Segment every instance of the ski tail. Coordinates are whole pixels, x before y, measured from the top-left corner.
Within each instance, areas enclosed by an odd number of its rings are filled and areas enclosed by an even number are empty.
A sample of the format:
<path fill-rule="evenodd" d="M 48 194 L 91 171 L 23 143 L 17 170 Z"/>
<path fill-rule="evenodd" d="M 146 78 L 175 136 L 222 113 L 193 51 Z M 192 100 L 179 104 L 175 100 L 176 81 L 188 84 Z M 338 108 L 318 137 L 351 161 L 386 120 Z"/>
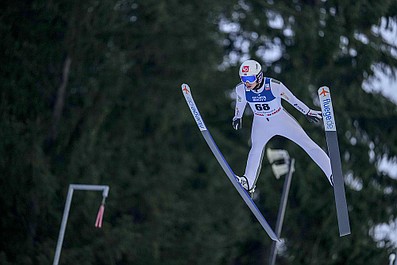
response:
<path fill-rule="evenodd" d="M 197 125 L 201 132 L 203 137 L 220 165 L 227 176 L 246 204 L 262 226 L 270 238 L 275 241 L 280 241 L 279 239 L 266 220 L 248 193 L 241 186 L 237 181 L 234 173 L 221 152 L 217 146 L 215 142 L 207 128 L 195 103 L 189 85 L 185 84 L 182 84 L 182 91 L 188 106 L 195 120 Z"/>
<path fill-rule="evenodd" d="M 323 120 L 328 151 L 331 163 L 331 168 L 333 176 L 334 184 L 334 194 L 337 213 L 339 232 L 340 236 L 348 235 L 351 233 L 346 199 L 344 182 L 342 170 L 339 146 L 338 142 L 336 125 L 331 96 L 330 90 L 327 86 L 323 86 L 318 89 L 318 95 L 320 100 L 323 117 Z"/>

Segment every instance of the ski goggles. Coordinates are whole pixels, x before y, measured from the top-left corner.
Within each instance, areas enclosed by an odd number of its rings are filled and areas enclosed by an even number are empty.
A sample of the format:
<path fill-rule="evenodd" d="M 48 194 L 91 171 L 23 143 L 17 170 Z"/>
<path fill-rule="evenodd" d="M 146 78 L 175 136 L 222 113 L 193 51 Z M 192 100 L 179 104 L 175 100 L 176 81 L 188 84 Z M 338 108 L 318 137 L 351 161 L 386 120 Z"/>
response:
<path fill-rule="evenodd" d="M 256 76 L 252 75 L 254 76 L 241 76 L 241 80 L 243 83 L 250 82 L 248 83 L 253 83 L 257 80 Z"/>

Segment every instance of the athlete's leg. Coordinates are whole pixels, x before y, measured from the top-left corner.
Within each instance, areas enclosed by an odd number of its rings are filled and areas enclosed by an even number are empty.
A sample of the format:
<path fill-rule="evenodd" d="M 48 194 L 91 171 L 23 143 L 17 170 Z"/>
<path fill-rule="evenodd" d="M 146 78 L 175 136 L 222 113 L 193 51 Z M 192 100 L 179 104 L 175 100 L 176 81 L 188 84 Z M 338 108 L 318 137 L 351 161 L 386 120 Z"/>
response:
<path fill-rule="evenodd" d="M 254 186 L 261 169 L 261 167 L 263 156 L 263 151 L 266 144 L 274 135 L 269 129 L 267 125 L 268 121 L 264 118 L 260 118 L 254 117 L 251 133 L 251 142 L 252 146 L 249 152 L 245 171 L 245 175 L 248 181 L 250 190 Z"/>
<path fill-rule="evenodd" d="M 306 133 L 296 120 L 286 112 L 281 115 L 284 115 L 282 124 L 280 130 L 280 135 L 285 137 L 293 141 L 305 150 L 305 151 L 312 159 L 322 170 L 327 177 L 332 186 L 332 182 L 330 178 L 332 174 L 330 160 L 328 156 L 323 149 L 318 146 Z"/>

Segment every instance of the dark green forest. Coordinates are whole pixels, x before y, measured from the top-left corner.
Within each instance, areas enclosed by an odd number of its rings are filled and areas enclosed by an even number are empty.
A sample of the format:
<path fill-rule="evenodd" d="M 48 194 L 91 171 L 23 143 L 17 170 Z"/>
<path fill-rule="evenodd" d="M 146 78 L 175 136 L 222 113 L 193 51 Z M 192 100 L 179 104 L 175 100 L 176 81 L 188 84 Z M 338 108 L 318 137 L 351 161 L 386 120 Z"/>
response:
<path fill-rule="evenodd" d="M 102 197 L 100 193 L 75 191 L 59 264 L 99 265 L 156 264 L 225 264 L 230 265 L 267 264 L 271 241 L 223 172 L 201 135 L 184 100 L 180 87 L 185 82 L 191 86 L 197 104 L 211 134 L 236 174 L 243 174 L 249 149 L 251 114 L 245 114 L 243 130 L 235 132 L 231 125 L 234 109 L 233 89 L 239 81 L 238 68 L 243 59 L 253 58 L 261 62 L 266 75 L 280 80 L 300 99 L 313 109 L 320 109 L 316 93 L 319 87 L 325 85 L 331 88 L 339 141 L 352 234 L 339 238 L 333 192 L 321 171 L 305 152 L 292 142 L 275 136 L 267 147 L 286 149 L 296 162 L 282 233 L 284 244 L 275 264 L 379 265 L 388 263 L 390 254 L 396 252 L 396 243 L 387 238 L 378 242 L 374 237 L 374 228 L 380 224 L 394 222 L 397 217 L 397 180 L 377 168 L 380 160 L 397 160 L 397 105 L 381 94 L 363 89 L 363 83 L 374 78 L 374 69 L 397 69 L 396 43 L 387 42 L 379 32 L 379 28 L 390 32 L 397 21 L 397 0 L 303 0 L 285 1 L 263 0 L 216 1 L 138 0 L 100 1 L 54 0 L 16 0 L 4 2 L 0 17 L 1 88 L 0 111 L 0 265 L 37 265 L 52 264 L 69 184 L 110 185 L 102 229 L 93 227 Z M 283 182 L 274 178 L 269 163 L 265 157 L 257 188 L 257 204 L 271 226 L 275 226 Z M 296 118 L 313 140 L 326 150 L 323 125 L 310 123 L 289 104 L 282 104 Z M 266 56 L 276 46 L 281 54 L 272 59 Z"/>

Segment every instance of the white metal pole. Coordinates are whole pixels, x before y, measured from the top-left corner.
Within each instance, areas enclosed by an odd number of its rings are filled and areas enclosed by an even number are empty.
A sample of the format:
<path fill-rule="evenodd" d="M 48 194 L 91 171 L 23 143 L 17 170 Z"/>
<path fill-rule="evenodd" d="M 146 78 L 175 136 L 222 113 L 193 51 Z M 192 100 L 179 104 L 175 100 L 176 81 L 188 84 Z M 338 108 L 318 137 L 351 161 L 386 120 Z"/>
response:
<path fill-rule="evenodd" d="M 53 264 L 54 265 L 58 265 L 61 251 L 62 246 L 65 232 L 67 221 L 70 209 L 71 202 L 73 194 L 73 189 L 72 185 L 69 185 L 68 193 L 65 205 L 65 207 L 61 224 L 60 232 L 59 233 L 57 245 L 54 259 Z"/>
<path fill-rule="evenodd" d="M 292 174 L 294 170 L 294 167 L 295 159 L 293 158 L 289 160 L 289 169 L 284 183 L 282 197 L 280 203 L 280 205 L 277 219 L 275 232 L 278 238 L 280 238 L 281 234 L 282 227 L 285 214 L 286 207 L 292 178 Z M 270 265 L 274 265 L 275 263 L 277 252 L 277 248 L 276 243 L 278 242 L 272 242 L 271 250 L 269 259 L 269 263 Z"/>
<path fill-rule="evenodd" d="M 69 187 L 64 211 L 59 234 L 58 239 L 56 250 L 54 258 L 53 265 L 58 265 L 60 257 L 65 232 L 69 213 L 74 190 L 100 191 L 104 191 L 102 193 L 103 199 L 107 198 L 109 191 L 109 186 L 105 185 L 94 185 L 74 184 L 70 184 Z"/>

